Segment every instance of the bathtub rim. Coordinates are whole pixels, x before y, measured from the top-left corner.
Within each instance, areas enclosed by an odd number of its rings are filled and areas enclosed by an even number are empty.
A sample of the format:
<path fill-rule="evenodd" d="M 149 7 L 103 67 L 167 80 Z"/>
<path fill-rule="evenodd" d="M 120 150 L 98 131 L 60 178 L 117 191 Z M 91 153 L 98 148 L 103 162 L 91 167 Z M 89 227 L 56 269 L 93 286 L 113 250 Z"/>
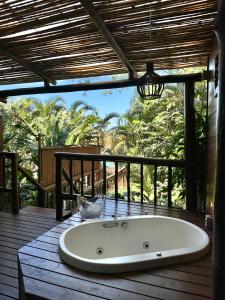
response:
<path fill-rule="evenodd" d="M 197 260 L 207 254 L 210 248 L 210 241 L 207 233 L 200 227 L 190 222 L 178 218 L 156 215 L 141 215 L 139 216 L 127 216 L 115 218 L 97 219 L 91 219 L 78 224 L 73 225 L 64 231 L 59 238 L 59 254 L 63 261 L 72 266 L 87 271 L 99 273 L 114 273 L 139 270 L 144 269 L 144 265 L 147 268 L 153 268 L 173 264 L 177 264 Z M 160 251 L 163 255 L 161 257 L 157 257 L 155 252 L 116 257 L 112 258 L 94 259 L 89 259 L 75 254 L 66 248 L 64 241 L 65 235 L 71 230 L 78 227 L 94 223 L 101 223 L 123 221 L 135 219 L 154 219 L 152 218 L 162 219 L 169 219 L 184 223 L 198 230 L 204 237 L 204 241 L 198 246 L 192 245 L 194 246 L 175 249 Z M 129 257 L 133 258 L 137 259 L 129 262 Z M 77 264 L 73 264 L 75 260 Z M 147 262 L 149 266 L 146 266 Z M 121 267 L 124 269 L 121 271 Z"/>

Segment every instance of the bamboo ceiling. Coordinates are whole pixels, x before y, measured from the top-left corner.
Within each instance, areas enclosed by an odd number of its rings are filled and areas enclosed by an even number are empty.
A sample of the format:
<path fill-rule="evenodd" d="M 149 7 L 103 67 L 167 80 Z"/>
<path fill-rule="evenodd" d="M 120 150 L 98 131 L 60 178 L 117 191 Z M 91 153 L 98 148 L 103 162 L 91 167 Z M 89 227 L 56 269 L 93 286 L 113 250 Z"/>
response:
<path fill-rule="evenodd" d="M 41 77 L 51 82 L 55 80 L 123 73 L 127 72 L 125 65 L 99 30 L 86 8 L 82 6 L 80 1 L 72 0 L 1 0 L 0 8 L 0 84 L 19 83 L 41 81 Z M 151 44 L 149 40 L 149 0 L 99 0 L 92 3 L 112 36 L 135 71 L 139 72 L 145 70 L 145 64 L 151 56 L 156 68 L 163 69 L 205 65 L 212 45 L 214 25 L 216 10 L 216 0 L 151 0 L 152 19 Z"/>

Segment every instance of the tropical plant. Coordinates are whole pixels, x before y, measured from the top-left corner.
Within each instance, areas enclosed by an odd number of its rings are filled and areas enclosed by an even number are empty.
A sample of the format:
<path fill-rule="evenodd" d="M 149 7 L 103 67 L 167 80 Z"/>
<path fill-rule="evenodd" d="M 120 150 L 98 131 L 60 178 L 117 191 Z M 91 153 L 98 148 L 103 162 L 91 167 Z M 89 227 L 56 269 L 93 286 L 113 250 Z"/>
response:
<path fill-rule="evenodd" d="M 143 102 L 138 95 L 135 96 L 127 113 L 122 116 L 117 128 L 115 128 L 114 133 L 115 138 L 113 147 L 114 153 L 133 155 L 142 155 L 146 157 L 170 159 L 184 159 L 184 92 L 183 85 L 179 84 L 172 84 L 167 86 L 163 93 L 163 97 L 159 100 L 148 100 Z M 198 160 L 200 163 L 198 166 L 198 184 L 199 195 L 201 198 L 203 186 L 199 184 L 203 182 L 202 177 L 204 173 L 204 160 L 205 146 L 206 124 L 205 118 L 206 114 L 206 108 L 205 89 L 204 84 L 201 83 L 196 85 L 195 107 L 196 113 L 196 136 L 198 152 Z M 175 204 L 179 206 L 183 206 L 184 192 L 184 173 L 182 169 L 174 168 L 173 173 L 173 196 Z M 167 184 L 167 176 L 163 168 L 158 174 L 159 198 L 162 203 L 166 202 Z M 140 190 L 138 184 L 138 180 L 133 184 L 133 188 L 138 192 Z M 149 183 L 153 181 L 152 172 L 148 173 L 149 179 Z"/>
<path fill-rule="evenodd" d="M 100 138 L 106 128 L 112 114 L 106 118 L 100 118 L 95 108 L 80 100 L 73 103 L 70 109 L 67 108 L 62 98 L 57 97 L 44 102 L 34 98 L 26 98 L 16 101 L 10 102 L 6 105 L 1 104 L 1 111 L 3 115 L 5 128 L 4 133 L 4 140 L 5 150 L 17 152 L 19 157 L 19 162 L 32 176 L 37 178 L 38 170 L 38 150 L 40 146 L 58 146 L 76 144 L 85 144 L 96 143 L 96 135 Z M 23 187 L 21 195 L 24 196 L 31 187 L 21 175 L 20 181 Z"/>

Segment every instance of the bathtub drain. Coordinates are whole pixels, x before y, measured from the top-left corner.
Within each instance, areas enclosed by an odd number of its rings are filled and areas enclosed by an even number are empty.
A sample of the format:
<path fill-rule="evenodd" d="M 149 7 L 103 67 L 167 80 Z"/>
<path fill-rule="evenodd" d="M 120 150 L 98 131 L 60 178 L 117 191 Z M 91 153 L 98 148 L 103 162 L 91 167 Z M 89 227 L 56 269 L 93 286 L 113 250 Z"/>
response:
<path fill-rule="evenodd" d="M 149 242 L 144 242 L 143 245 L 144 250 L 145 249 L 149 249 L 150 245 Z"/>
<path fill-rule="evenodd" d="M 102 255 L 104 253 L 104 249 L 102 247 L 98 247 L 96 250 L 96 252 L 98 255 Z"/>

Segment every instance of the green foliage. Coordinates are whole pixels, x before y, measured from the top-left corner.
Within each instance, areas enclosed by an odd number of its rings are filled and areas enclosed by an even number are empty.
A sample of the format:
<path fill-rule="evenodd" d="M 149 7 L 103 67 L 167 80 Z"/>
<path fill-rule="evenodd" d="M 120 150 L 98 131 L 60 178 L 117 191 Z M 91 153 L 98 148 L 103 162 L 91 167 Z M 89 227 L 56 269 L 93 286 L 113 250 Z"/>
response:
<path fill-rule="evenodd" d="M 44 146 L 58 146 L 76 144 L 88 144 L 100 142 L 104 135 L 104 133 L 108 126 L 111 118 L 119 116 L 115 113 L 111 113 L 104 118 L 100 118 L 95 108 L 80 100 L 73 103 L 70 109 L 67 108 L 62 98 L 57 97 L 44 102 L 34 98 L 24 98 L 17 101 L 9 102 L 7 105 L 1 104 L 0 109 L 4 119 L 4 147 L 6 151 L 10 151 L 17 152 L 19 156 L 19 162 L 32 176 L 37 178 L 38 164 L 38 151 L 39 145 Z M 21 197 L 26 198 L 25 195 L 29 193 L 28 200 L 32 198 L 36 193 L 25 180 L 23 176 L 20 176 L 19 181 L 21 184 Z"/>
<path fill-rule="evenodd" d="M 166 86 L 161 100 L 145 100 L 144 103 L 137 94 L 131 103 L 129 110 L 120 118 L 118 126 L 114 131 L 114 143 L 113 148 L 115 153 L 121 154 L 136 155 L 153 158 L 174 159 L 184 159 L 184 89 L 182 84 L 171 84 Z M 203 82 L 196 84 L 195 106 L 196 116 L 196 136 L 198 159 L 198 189 L 200 202 L 202 202 L 203 192 L 204 161 L 206 137 L 206 106 L 205 87 Z M 173 168 L 173 201 L 174 205 L 184 207 L 184 173 L 182 169 Z M 158 173 L 158 195 L 159 203 L 165 204 L 167 200 L 167 172 L 162 168 Z M 153 172 L 145 173 L 144 197 L 146 201 L 153 201 L 153 192 L 149 185 L 152 187 L 153 177 Z M 135 174 L 132 186 L 133 194 L 140 195 L 140 178 Z M 132 167 L 132 173 L 138 174 L 136 167 Z"/>
<path fill-rule="evenodd" d="M 143 171 L 143 186 L 144 194 L 143 192 L 144 201 L 148 202 L 151 197 L 152 197 L 153 193 L 153 181 L 152 183 L 153 177 L 153 173 L 154 167 L 152 166 L 144 166 Z M 140 201 L 141 193 L 140 194 L 141 185 L 140 167 L 136 165 L 132 166 L 131 178 L 133 194 L 132 196 L 133 200 Z"/>
<path fill-rule="evenodd" d="M 184 159 L 184 90 L 182 84 L 171 84 L 166 86 L 161 100 L 149 100 L 143 102 L 138 95 L 134 96 L 129 109 L 125 114 L 110 113 L 104 118 L 100 118 L 95 108 L 80 100 L 74 102 L 68 110 L 62 98 L 58 97 L 42 102 L 34 98 L 26 98 L 0 106 L 1 111 L 4 117 L 5 127 L 4 138 L 5 150 L 18 152 L 21 164 L 27 169 L 31 171 L 33 175 L 37 176 L 37 168 L 38 144 L 41 139 L 42 146 L 51 146 L 93 143 L 99 143 L 104 146 L 104 150 L 110 153 L 169 159 Z M 205 168 L 204 160 L 205 156 L 206 132 L 206 123 L 205 119 L 206 113 L 205 88 L 204 83 L 197 83 L 196 88 L 195 102 L 196 120 L 196 133 L 198 168 L 198 190 L 200 202 L 202 203 Z M 184 207 L 184 171 L 178 168 L 173 169 L 173 199 L 174 205 Z M 160 204 L 165 204 L 167 200 L 167 173 L 165 168 L 158 168 L 158 199 Z M 153 201 L 153 167 L 144 167 L 144 201 Z M 140 199 L 140 173 L 137 166 L 131 164 L 131 175 L 133 200 Z M 112 118 L 118 118 L 118 125 L 109 131 L 108 127 Z M 24 184 L 22 193 L 26 194 L 30 187 L 20 178 Z M 125 193 L 120 191 L 123 198 Z"/>

